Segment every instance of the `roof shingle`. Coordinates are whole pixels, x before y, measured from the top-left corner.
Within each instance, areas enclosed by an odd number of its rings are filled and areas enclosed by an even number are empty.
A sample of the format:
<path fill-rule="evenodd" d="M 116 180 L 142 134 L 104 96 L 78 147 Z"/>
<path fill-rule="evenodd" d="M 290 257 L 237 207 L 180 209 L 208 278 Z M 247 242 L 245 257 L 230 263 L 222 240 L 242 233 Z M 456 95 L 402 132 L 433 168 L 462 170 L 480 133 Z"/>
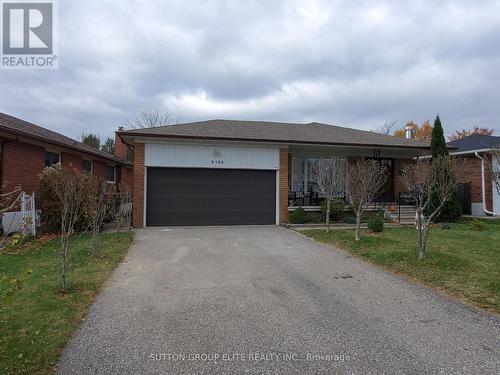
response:
<path fill-rule="evenodd" d="M 38 139 L 47 143 L 57 145 L 110 160 L 125 164 L 131 164 L 130 162 L 117 158 L 116 156 L 83 143 L 58 133 L 4 113 L 0 113 L 0 129 L 5 131 L 10 132 L 30 138 Z"/>
<path fill-rule="evenodd" d="M 498 147 L 500 146 L 500 136 L 489 136 L 471 135 L 455 141 L 448 142 L 447 145 L 452 146 L 458 148 L 452 152 L 463 152 L 484 149 L 488 149 Z"/>
<path fill-rule="evenodd" d="M 120 135 L 143 137 L 164 137 L 210 139 L 227 140 L 239 140 L 272 142 L 295 143 L 328 144 L 412 148 L 419 148 L 426 149 L 430 147 L 429 143 L 414 140 L 379 134 L 378 133 L 314 122 L 306 124 L 257 121 L 223 120 L 218 119 L 205 121 L 163 126 L 151 128 L 137 129 L 119 132 Z"/>

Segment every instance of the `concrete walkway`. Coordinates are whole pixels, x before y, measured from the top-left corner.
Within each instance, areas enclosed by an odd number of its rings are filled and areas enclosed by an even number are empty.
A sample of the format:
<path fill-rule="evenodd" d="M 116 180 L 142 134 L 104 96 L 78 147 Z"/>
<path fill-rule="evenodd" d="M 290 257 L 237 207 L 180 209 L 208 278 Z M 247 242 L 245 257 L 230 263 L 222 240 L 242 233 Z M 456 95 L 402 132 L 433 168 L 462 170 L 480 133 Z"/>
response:
<path fill-rule="evenodd" d="M 379 373 L 498 374 L 500 370 L 500 319 L 480 312 L 360 262 L 342 253 L 313 242 L 290 230 L 270 226 L 266 227 L 217 227 L 146 229 L 137 231 L 136 240 L 125 262 L 117 269 L 105 290 L 98 296 L 87 317 L 64 352 L 59 365 L 59 374 L 255 373 Z"/>

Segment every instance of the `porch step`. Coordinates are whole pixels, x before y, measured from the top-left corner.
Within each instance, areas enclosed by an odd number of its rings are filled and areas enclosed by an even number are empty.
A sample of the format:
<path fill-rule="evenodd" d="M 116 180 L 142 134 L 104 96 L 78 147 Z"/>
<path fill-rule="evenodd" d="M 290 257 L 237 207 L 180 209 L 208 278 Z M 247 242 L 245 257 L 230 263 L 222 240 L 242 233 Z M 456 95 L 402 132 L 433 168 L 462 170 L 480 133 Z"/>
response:
<path fill-rule="evenodd" d="M 414 225 L 415 223 L 416 211 L 416 207 L 411 205 L 401 205 L 399 208 L 399 223 L 405 225 Z"/>
<path fill-rule="evenodd" d="M 415 221 L 413 220 L 414 221 L 408 220 L 402 220 L 398 223 L 401 225 L 413 225 L 411 226 L 415 225 Z"/>

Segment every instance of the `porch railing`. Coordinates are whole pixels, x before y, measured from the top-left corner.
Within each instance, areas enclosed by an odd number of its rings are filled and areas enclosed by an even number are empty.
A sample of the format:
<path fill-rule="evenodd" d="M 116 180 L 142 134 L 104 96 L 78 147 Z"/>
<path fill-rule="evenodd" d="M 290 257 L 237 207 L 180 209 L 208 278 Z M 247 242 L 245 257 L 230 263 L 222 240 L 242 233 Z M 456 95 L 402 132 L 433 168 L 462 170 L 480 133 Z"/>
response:
<path fill-rule="evenodd" d="M 288 196 L 288 206 L 298 206 L 296 207 L 304 206 L 320 206 L 325 199 L 324 195 L 318 192 L 311 191 L 307 192 L 299 191 L 289 191 Z M 346 204 L 347 202 L 345 192 L 340 192 L 342 193 L 337 194 L 334 199 L 342 199 Z"/>

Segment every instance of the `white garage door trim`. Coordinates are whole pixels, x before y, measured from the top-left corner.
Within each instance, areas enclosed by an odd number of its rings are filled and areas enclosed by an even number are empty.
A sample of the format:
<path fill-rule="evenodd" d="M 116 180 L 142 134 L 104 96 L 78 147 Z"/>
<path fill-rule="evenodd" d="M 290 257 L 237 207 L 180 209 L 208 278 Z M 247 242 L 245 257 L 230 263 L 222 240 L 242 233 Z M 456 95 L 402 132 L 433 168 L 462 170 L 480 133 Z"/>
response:
<path fill-rule="evenodd" d="M 145 144 L 145 166 L 150 167 L 176 167 L 199 168 L 217 168 L 240 169 L 256 169 L 277 170 L 279 167 L 279 148 L 251 147 L 232 146 L 222 145 L 208 145 L 168 143 L 170 144 Z"/>

